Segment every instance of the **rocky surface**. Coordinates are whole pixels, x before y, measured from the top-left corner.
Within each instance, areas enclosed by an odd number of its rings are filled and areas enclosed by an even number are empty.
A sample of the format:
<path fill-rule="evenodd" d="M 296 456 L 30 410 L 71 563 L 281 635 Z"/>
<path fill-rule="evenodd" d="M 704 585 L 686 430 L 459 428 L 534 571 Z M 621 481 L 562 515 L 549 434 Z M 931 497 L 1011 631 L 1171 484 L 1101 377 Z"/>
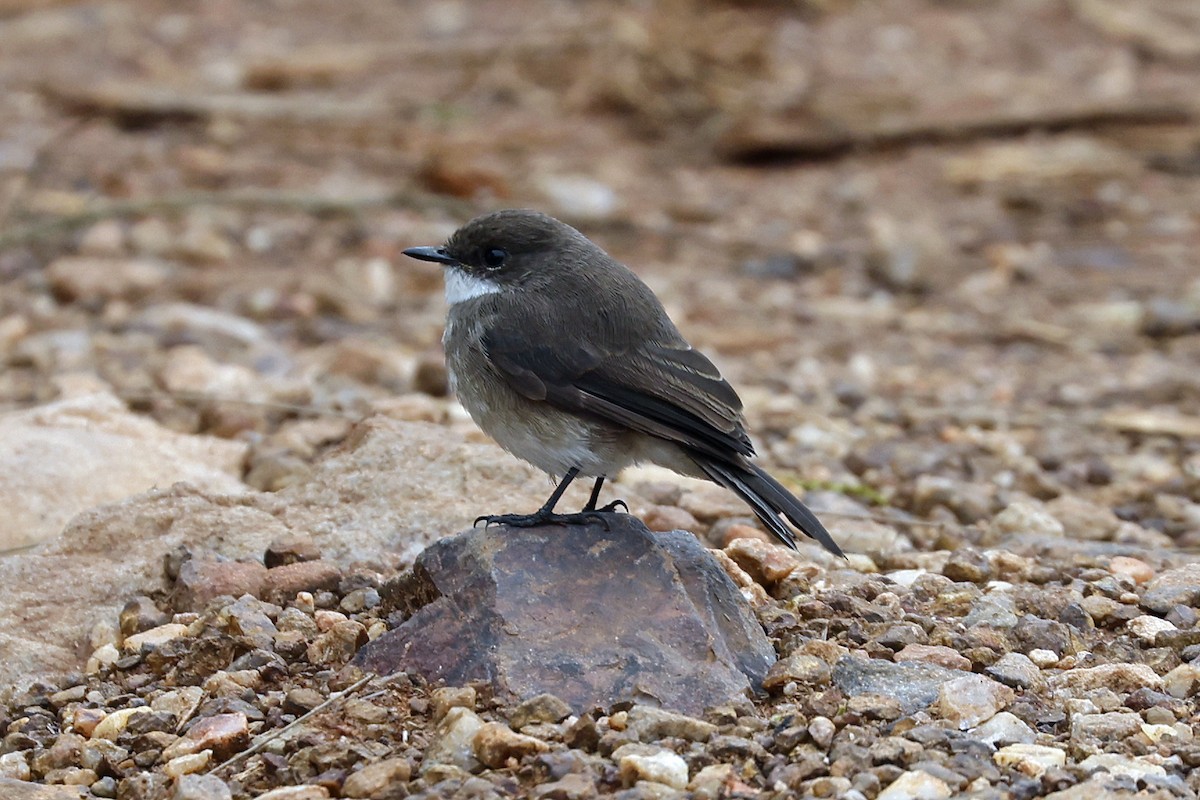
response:
<path fill-rule="evenodd" d="M 0 531 L 0 607 L 0 796 L 54 798 L 594 797 L 1187 798 L 1199 793 L 1200 610 L 1200 282 L 1196 273 L 1200 14 L 1179 0 L 1023 0 L 1015 4 L 901 0 L 783 3 L 576 3 L 559 0 L 338 4 L 181 4 L 150 0 L 0 0 Z M 571 220 L 648 280 L 688 338 L 710 355 L 739 390 L 762 462 L 819 512 L 851 557 L 775 548 L 728 492 L 639 466 L 605 489 L 656 531 L 694 531 L 752 606 L 778 658 L 762 681 L 768 693 L 680 717 L 642 703 L 581 710 L 560 697 L 500 698 L 481 684 L 433 686 L 414 676 L 362 680 L 349 660 L 406 619 L 384 609 L 384 590 L 433 540 L 465 530 L 477 514 L 536 509 L 550 484 L 484 441 L 451 396 L 438 345 L 444 313 L 439 268 L 402 259 L 402 248 L 438 242 L 469 215 L 501 206 L 535 206 Z M 572 487 L 563 508 L 583 505 L 587 487 Z"/>
<path fill-rule="evenodd" d="M 443 539 L 422 553 L 410 571 L 383 587 L 384 609 L 408 617 L 399 627 L 363 648 L 353 663 L 381 675 L 405 672 L 433 682 L 485 684 L 496 699 L 512 702 L 547 693 L 558 697 L 577 713 L 636 700 L 693 714 L 760 690 L 775 653 L 736 584 L 690 533 L 679 531 L 652 534 L 641 522 L 624 514 L 584 526 L 551 525 L 525 529 L 495 526 Z"/>

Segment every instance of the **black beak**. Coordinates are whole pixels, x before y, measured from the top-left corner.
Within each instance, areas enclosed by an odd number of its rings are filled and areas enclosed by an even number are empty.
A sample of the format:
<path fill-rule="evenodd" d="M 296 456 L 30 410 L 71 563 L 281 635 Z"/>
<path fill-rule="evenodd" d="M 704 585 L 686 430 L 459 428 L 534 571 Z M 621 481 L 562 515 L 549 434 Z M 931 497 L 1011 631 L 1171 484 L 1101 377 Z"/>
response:
<path fill-rule="evenodd" d="M 432 262 L 450 265 L 460 263 L 457 259 L 449 255 L 444 247 L 415 247 L 404 250 L 403 254 L 415 259 Z"/>

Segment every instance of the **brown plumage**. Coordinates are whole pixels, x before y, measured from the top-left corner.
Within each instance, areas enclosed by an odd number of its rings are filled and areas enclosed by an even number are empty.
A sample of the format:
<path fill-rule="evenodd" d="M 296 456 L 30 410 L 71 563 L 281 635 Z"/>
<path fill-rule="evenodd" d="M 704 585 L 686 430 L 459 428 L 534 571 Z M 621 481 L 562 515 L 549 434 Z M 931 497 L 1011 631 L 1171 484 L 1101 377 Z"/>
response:
<path fill-rule="evenodd" d="M 741 399 L 708 358 L 688 345 L 650 289 L 631 271 L 570 226 L 537 212 L 514 210 L 494 213 L 475 219 L 455 232 L 442 248 L 411 248 L 406 255 L 445 264 L 449 308 L 444 342 L 451 380 L 463 405 L 480 427 L 510 452 L 563 480 L 546 505 L 535 514 L 482 517 L 490 521 L 530 525 L 550 519 L 572 522 L 598 514 L 594 507 L 603 480 L 633 463 L 652 462 L 686 475 L 710 479 L 738 494 L 776 537 L 792 548 L 795 540 L 786 520 L 836 554 L 842 552 L 815 516 L 790 492 L 751 461 L 754 451 L 744 427 Z M 597 479 L 584 515 L 555 515 L 552 508 L 569 482 L 579 474 Z"/>

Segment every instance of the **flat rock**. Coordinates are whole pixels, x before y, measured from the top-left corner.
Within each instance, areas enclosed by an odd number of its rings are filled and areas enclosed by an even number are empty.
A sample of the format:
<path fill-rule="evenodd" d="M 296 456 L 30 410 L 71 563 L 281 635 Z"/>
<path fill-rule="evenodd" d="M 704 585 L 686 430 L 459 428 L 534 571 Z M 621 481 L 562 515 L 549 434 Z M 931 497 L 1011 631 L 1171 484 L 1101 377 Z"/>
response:
<path fill-rule="evenodd" d="M 406 671 L 451 684 L 488 682 L 499 697 L 517 700 L 549 692 L 580 711 L 630 700 L 694 714 L 758 687 L 776 655 L 735 584 L 693 535 L 681 531 L 653 533 L 633 517 L 619 516 L 604 525 L 474 529 L 436 543 L 419 556 L 412 570 L 384 590 L 385 601 L 412 614 L 405 623 L 362 649 L 356 664 L 379 673 Z"/>
<path fill-rule="evenodd" d="M 0 778 L 0 796 L 6 800 L 80 800 L 90 795 L 85 787 L 35 784 L 23 781 L 6 778 Z"/>
<path fill-rule="evenodd" d="M 176 433 L 143 416 L 130 413 L 119 399 L 105 393 L 70 398 L 29 410 L 0 415 L 0 504 L 5 511 L 0 517 L 0 552 L 56 537 L 71 518 L 87 509 L 181 481 L 223 493 L 239 493 L 247 488 L 238 478 L 246 446 L 235 441 Z"/>
<path fill-rule="evenodd" d="M 87 636 L 97 622 L 115 619 L 130 597 L 170 589 L 163 570 L 163 555 L 181 547 L 217 550 L 222 557 L 232 560 L 260 560 L 271 542 L 298 535 L 309 536 L 325 557 L 335 562 L 378 562 L 382 554 L 417 553 L 442 531 L 461 529 L 482 511 L 516 511 L 535 508 L 544 500 L 544 481 L 494 445 L 469 442 L 442 426 L 374 417 L 357 424 L 343 443 L 316 462 L 309 479 L 272 494 L 244 490 L 236 494 L 181 483 L 87 510 L 75 516 L 59 536 L 34 549 L 0 557 L 0 645 L 0 684 L 18 683 L 32 675 L 81 668 L 89 651 Z M 565 503 L 582 504 L 586 489 L 563 498 Z M 86 416 L 72 433 L 84 437 Z M 62 486 L 55 484 L 56 502 L 61 501 Z M 138 424 L 154 424 L 137 417 Z"/>

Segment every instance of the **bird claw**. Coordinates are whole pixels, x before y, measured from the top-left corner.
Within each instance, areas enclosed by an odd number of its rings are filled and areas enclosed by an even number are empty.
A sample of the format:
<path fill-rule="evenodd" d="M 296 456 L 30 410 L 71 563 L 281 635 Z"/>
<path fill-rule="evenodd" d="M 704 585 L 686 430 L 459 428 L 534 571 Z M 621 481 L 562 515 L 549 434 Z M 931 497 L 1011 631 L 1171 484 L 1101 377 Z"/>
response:
<path fill-rule="evenodd" d="M 511 527 L 526 528 L 549 524 L 568 525 L 584 525 L 598 521 L 606 530 L 610 529 L 609 514 L 613 513 L 617 504 L 626 505 L 619 500 L 601 509 L 584 511 L 570 514 L 559 514 L 551 512 L 537 512 L 525 515 L 516 514 L 484 515 L 477 518 L 473 525 L 477 527 L 482 520 L 487 528 L 494 524 L 506 525 Z"/>

